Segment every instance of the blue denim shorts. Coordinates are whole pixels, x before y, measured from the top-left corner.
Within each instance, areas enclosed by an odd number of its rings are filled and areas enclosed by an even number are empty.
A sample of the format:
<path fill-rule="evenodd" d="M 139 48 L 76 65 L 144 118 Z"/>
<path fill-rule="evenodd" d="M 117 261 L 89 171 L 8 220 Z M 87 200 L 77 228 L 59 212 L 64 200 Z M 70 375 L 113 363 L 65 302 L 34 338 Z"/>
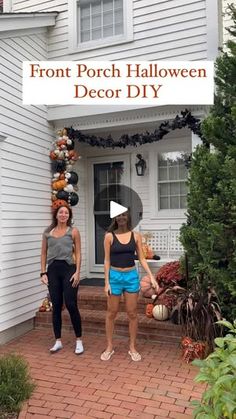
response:
<path fill-rule="evenodd" d="M 139 292 L 140 288 L 140 283 L 138 273 L 135 267 L 132 270 L 128 271 L 120 271 L 110 268 L 109 275 L 109 282 L 111 290 L 111 294 L 119 296 L 120 295 L 124 292 L 132 293 L 136 293 Z"/>

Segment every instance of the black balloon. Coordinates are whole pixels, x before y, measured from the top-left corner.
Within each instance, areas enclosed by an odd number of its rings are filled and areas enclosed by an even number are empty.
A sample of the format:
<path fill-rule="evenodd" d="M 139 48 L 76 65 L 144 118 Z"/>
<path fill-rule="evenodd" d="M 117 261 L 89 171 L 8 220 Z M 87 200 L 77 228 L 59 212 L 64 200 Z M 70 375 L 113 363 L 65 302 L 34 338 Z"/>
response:
<path fill-rule="evenodd" d="M 72 171 L 73 172 L 69 172 L 71 176 L 70 177 L 68 180 L 68 183 L 73 185 L 77 184 L 78 180 L 78 176 L 77 173 Z"/>
<path fill-rule="evenodd" d="M 74 148 L 74 140 L 71 140 L 71 144 L 67 144 L 66 146 L 68 151 L 69 150 L 73 150 Z"/>
<path fill-rule="evenodd" d="M 69 202 L 71 206 L 73 206 L 77 204 L 79 200 L 79 196 L 74 192 L 72 192 L 71 194 L 70 192 Z"/>
<path fill-rule="evenodd" d="M 59 172 L 61 173 L 65 171 L 66 167 L 66 162 L 62 160 L 54 160 L 51 162 L 52 172 L 54 173 Z"/>
<path fill-rule="evenodd" d="M 57 199 L 59 199 L 63 200 L 68 201 L 69 195 L 69 193 L 63 190 L 59 190 L 61 191 L 58 191 L 56 195 Z"/>

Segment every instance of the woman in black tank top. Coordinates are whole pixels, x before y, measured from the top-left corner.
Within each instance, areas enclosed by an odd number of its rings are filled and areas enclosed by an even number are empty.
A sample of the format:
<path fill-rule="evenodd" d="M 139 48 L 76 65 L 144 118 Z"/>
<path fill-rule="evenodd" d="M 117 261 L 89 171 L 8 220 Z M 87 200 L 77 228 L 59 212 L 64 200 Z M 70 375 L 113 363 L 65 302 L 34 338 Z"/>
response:
<path fill-rule="evenodd" d="M 106 328 L 107 348 L 101 355 L 101 360 L 108 361 L 114 353 L 112 339 L 115 319 L 118 312 L 119 304 L 122 293 L 125 298 L 126 310 L 129 320 L 129 325 L 130 341 L 128 353 L 133 361 L 141 361 L 141 356 L 136 349 L 136 339 L 138 322 L 137 315 L 137 308 L 138 296 L 140 287 L 138 274 L 135 265 L 135 254 L 137 254 L 139 261 L 146 272 L 149 276 L 154 287 L 158 290 L 158 285 L 150 270 L 142 251 L 142 244 L 140 234 L 131 230 L 131 219 L 128 211 L 114 218 L 109 228 L 104 240 L 105 259 L 104 261 L 105 283 L 105 292 L 108 298 L 106 321 Z"/>

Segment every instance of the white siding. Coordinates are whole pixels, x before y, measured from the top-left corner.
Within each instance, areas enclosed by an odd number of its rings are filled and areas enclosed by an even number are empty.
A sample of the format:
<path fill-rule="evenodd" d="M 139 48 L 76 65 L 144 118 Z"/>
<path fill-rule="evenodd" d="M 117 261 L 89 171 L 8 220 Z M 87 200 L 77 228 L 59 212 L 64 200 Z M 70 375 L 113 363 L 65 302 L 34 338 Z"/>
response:
<path fill-rule="evenodd" d="M 49 59 L 71 59 L 75 60 L 82 59 L 123 60 L 127 59 L 136 60 L 156 60 L 161 59 L 192 60 L 207 59 L 207 29 L 206 0 L 133 0 L 133 17 L 134 41 L 120 45 L 105 47 L 83 52 L 68 55 L 68 5 L 66 0 L 35 1 L 27 0 L 13 0 L 13 12 L 48 11 L 56 11 L 60 12 L 57 22 L 56 27 L 49 32 Z"/>
<path fill-rule="evenodd" d="M 33 317 L 42 299 L 46 295 L 46 290 L 39 282 L 41 236 L 44 229 L 50 222 L 50 185 L 51 179 L 49 155 L 50 145 L 53 139 L 53 131 L 47 120 L 47 109 L 43 106 L 22 106 L 22 60 L 43 60 L 47 58 L 47 47 L 46 32 L 24 36 L 18 36 L 0 39 L 1 63 L 0 67 L 1 79 L 0 85 L 1 97 L 1 118 L 0 131 L 6 138 L 1 144 L 1 224 L 1 237 L 2 245 L 1 249 L 0 296 L 0 331 L 7 329 Z"/>

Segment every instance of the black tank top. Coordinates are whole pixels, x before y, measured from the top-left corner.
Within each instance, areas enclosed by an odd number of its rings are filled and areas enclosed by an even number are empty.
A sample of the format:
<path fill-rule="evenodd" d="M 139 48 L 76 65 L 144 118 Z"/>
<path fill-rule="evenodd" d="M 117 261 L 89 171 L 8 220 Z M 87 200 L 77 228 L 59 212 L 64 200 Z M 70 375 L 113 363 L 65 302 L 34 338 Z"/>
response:
<path fill-rule="evenodd" d="M 136 245 L 135 241 L 134 234 L 132 231 L 130 241 L 126 244 L 122 244 L 117 238 L 113 231 L 112 233 L 113 237 L 113 241 L 110 250 L 110 265 L 114 267 L 123 268 L 127 268 L 135 266 L 135 257 Z"/>

